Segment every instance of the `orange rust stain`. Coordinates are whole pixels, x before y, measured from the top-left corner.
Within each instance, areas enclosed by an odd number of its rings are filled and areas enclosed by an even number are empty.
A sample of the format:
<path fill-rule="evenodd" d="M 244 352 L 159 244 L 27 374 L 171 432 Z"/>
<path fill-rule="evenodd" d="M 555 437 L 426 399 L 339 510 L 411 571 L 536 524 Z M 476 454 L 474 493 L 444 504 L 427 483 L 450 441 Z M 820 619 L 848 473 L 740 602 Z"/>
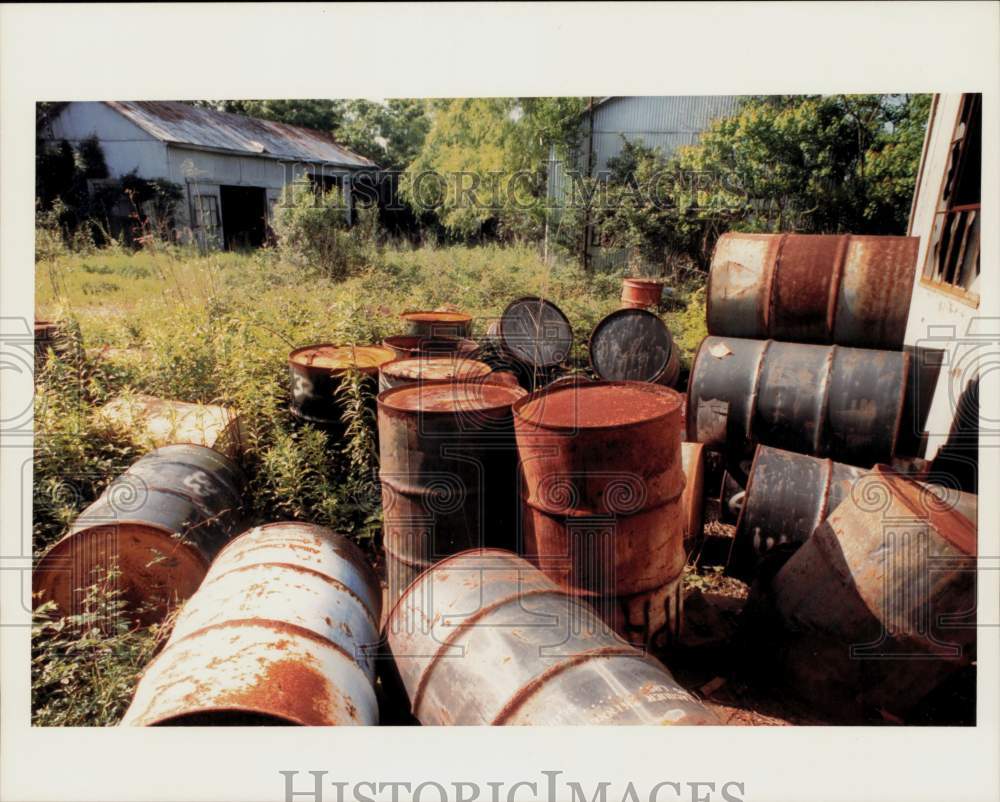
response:
<path fill-rule="evenodd" d="M 332 714 L 334 690 L 320 672 L 305 665 L 299 659 L 282 659 L 271 664 L 259 674 L 250 686 L 221 694 L 213 700 L 213 705 L 234 707 L 282 716 L 305 725 L 328 725 L 334 723 Z M 347 705 L 353 718 L 356 712 L 348 700 Z"/>

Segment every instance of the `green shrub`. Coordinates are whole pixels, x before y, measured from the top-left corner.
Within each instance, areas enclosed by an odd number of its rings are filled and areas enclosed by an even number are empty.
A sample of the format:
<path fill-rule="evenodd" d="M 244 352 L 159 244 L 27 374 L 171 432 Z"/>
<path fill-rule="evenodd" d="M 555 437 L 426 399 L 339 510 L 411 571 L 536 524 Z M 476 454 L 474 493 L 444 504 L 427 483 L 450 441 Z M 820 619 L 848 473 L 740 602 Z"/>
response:
<path fill-rule="evenodd" d="M 291 262 L 314 271 L 328 278 L 336 280 L 342 279 L 360 270 L 365 264 L 369 246 L 364 233 L 370 231 L 370 226 L 352 229 L 348 222 L 343 195 L 336 189 L 323 193 L 317 191 L 306 181 L 287 186 L 275 212 L 273 226 L 282 255 Z"/>

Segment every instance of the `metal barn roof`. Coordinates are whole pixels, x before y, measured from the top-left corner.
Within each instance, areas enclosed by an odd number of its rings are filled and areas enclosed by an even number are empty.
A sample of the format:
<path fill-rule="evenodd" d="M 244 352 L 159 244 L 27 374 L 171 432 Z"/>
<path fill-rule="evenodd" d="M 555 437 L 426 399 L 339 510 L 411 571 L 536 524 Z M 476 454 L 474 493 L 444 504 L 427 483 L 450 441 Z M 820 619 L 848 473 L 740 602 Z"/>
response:
<path fill-rule="evenodd" d="M 336 143 L 329 134 L 297 126 L 234 114 L 172 101 L 105 101 L 106 105 L 118 112 L 158 140 L 168 143 L 216 151 L 350 167 L 376 167 L 374 162 Z"/>

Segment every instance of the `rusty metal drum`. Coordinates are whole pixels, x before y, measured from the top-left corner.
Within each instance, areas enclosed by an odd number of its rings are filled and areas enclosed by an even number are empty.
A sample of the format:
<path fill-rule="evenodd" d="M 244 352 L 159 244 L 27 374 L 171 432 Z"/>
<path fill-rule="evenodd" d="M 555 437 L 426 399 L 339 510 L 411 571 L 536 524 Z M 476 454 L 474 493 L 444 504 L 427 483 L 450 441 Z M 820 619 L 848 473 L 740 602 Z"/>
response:
<path fill-rule="evenodd" d="M 160 620 L 171 604 L 187 598 L 197 589 L 217 551 L 240 529 L 243 473 L 233 461 L 213 449 L 192 444 L 162 446 L 136 462 L 75 519 L 67 534 L 44 554 L 34 569 L 33 582 L 37 603 L 53 600 L 63 616 L 81 612 L 84 587 L 113 574 L 112 585 L 118 588 L 130 612 L 143 624 Z"/>
<path fill-rule="evenodd" d="M 869 471 L 854 466 L 765 446 L 757 446 L 736 526 L 736 531 L 726 571 L 730 575 L 748 581 L 753 578 L 758 561 L 772 549 L 791 550 L 807 540 L 816 528 L 849 494 L 854 483 Z"/>
<path fill-rule="evenodd" d="M 441 356 L 455 354 L 472 359 L 479 349 L 478 343 L 471 339 L 456 337 L 428 337 L 408 335 L 395 335 L 383 339 L 382 345 L 392 351 L 396 358 L 412 358 L 420 356 Z"/>
<path fill-rule="evenodd" d="M 737 524 L 727 569 L 729 575 L 748 581 L 754 577 L 759 560 L 776 548 L 788 555 L 808 539 L 814 531 L 852 492 L 869 470 L 836 462 L 759 445 L 755 454 Z M 920 482 L 920 486 L 930 493 L 940 495 L 942 504 L 948 504 L 971 521 L 976 521 L 976 497 L 944 487 Z"/>
<path fill-rule="evenodd" d="M 485 380 L 493 370 L 484 362 L 452 355 L 450 356 L 426 356 L 397 359 L 382 365 L 379 372 L 379 392 L 396 387 L 411 384 L 435 382 L 473 382 Z"/>
<path fill-rule="evenodd" d="M 596 615 L 588 603 L 562 592 L 549 578 L 515 554 L 497 550 L 476 550 L 453 556 L 423 574 L 397 603 L 386 623 L 388 645 L 409 698 L 413 714 L 423 725 L 616 725 L 719 724 L 715 716 L 675 681 L 662 664 L 621 640 Z"/>
<path fill-rule="evenodd" d="M 672 386 L 676 383 L 680 368 L 678 351 L 667 328 L 657 315 L 644 309 L 620 309 L 603 318 L 593 330 L 589 343 L 590 363 L 596 375 L 602 379 L 613 381 L 646 381 Z"/>
<path fill-rule="evenodd" d="M 292 351 L 288 358 L 291 386 L 291 411 L 297 419 L 335 430 L 340 425 L 342 410 L 336 397 L 337 391 L 344 376 L 353 371 L 376 382 L 380 365 L 395 359 L 395 353 L 387 347 L 376 345 L 344 345 L 321 344 L 303 347 Z"/>
<path fill-rule="evenodd" d="M 861 480 L 772 579 L 773 606 L 783 632 L 778 659 L 792 688 L 821 707 L 870 707 L 903 714 L 952 671 L 975 660 L 977 526 L 936 491 L 879 466 Z"/>
<path fill-rule="evenodd" d="M 708 331 L 711 335 L 833 344 L 893 350 L 902 348 L 917 257 L 918 237 L 725 233 L 717 241 L 709 276 L 707 308 Z"/>
<path fill-rule="evenodd" d="M 621 296 L 622 308 L 641 309 L 657 306 L 660 302 L 663 290 L 663 282 L 657 279 L 647 278 L 631 278 L 625 277 L 622 282 L 623 286 Z"/>
<path fill-rule="evenodd" d="M 416 576 L 439 559 L 462 550 L 487 545 L 515 546 L 518 507 L 516 451 L 510 405 L 526 394 L 523 389 L 487 382 L 414 384 L 386 390 L 377 397 L 383 513 L 383 532 L 389 600 L 395 600 Z"/>
<path fill-rule="evenodd" d="M 573 343 L 573 332 L 568 318 L 554 303 L 539 297 L 527 296 L 512 301 L 505 309 L 499 321 L 498 334 L 501 350 L 508 358 L 530 370 L 543 371 L 557 367 L 568 359 Z"/>
<path fill-rule="evenodd" d="M 415 715 L 424 725 L 687 724 L 718 724 L 716 717 L 677 683 L 662 664 L 621 640 L 596 615 L 588 603 L 562 592 L 550 579 L 521 558 L 508 552 L 487 549 L 467 552 L 446 559 L 422 575 L 398 602 L 386 622 L 387 641 Z"/>
<path fill-rule="evenodd" d="M 122 725 L 291 724 L 319 726 L 378 723 L 373 681 L 381 601 L 378 580 L 359 549 L 344 537 L 319 526 L 290 522 L 257 527 L 232 541 L 216 560 L 200 588 L 181 610 L 166 648 L 144 672 Z"/>
<path fill-rule="evenodd" d="M 906 353 L 708 336 L 702 341 L 694 360 L 688 386 L 687 438 L 730 453 L 739 458 L 749 458 L 757 443 L 864 466 L 891 459 L 899 432 L 910 360 Z"/>
<path fill-rule="evenodd" d="M 466 338 L 470 337 L 472 326 L 472 317 L 466 313 L 451 311 L 414 311 L 404 312 L 400 317 L 406 322 L 407 334 L 412 336 L 430 338 L 451 337 Z"/>
<path fill-rule="evenodd" d="M 566 385 L 530 395 L 514 404 L 514 420 L 522 474 L 524 554 L 564 589 L 592 597 L 629 597 L 656 592 L 660 593 L 682 573 L 685 560 L 683 541 L 685 524 L 681 496 L 685 483 L 680 452 L 680 395 L 653 383 L 599 381 Z"/>

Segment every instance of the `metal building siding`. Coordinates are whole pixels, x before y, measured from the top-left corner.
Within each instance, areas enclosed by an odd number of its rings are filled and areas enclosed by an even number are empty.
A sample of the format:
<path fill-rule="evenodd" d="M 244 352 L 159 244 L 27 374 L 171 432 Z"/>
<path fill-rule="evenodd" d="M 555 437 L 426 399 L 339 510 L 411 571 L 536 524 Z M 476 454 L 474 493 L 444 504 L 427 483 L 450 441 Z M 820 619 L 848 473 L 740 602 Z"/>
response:
<path fill-rule="evenodd" d="M 643 96 L 639 97 L 612 97 L 594 109 L 594 171 L 606 170 L 608 160 L 620 153 L 624 140 L 641 141 L 647 146 L 661 149 L 665 157 L 670 157 L 679 146 L 697 143 L 698 136 L 715 119 L 733 114 L 737 109 L 741 98 L 737 96 Z M 585 139 L 589 136 L 589 125 L 585 114 L 582 132 Z"/>

